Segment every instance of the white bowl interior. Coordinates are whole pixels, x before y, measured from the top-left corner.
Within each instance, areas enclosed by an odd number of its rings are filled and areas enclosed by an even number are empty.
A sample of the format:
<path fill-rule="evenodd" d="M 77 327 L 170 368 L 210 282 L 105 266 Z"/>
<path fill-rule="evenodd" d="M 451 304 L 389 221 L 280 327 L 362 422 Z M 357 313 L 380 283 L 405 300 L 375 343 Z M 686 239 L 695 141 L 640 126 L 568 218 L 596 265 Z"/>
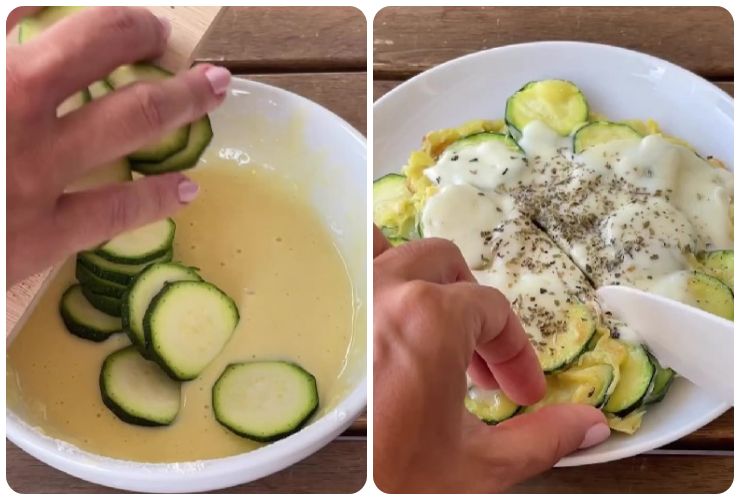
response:
<path fill-rule="evenodd" d="M 702 154 L 715 156 L 731 166 L 733 159 L 733 100 L 718 88 L 692 73 L 665 61 L 633 51 L 602 45 L 573 42 L 539 42 L 498 48 L 473 54 L 445 63 L 404 83 L 379 100 L 374 106 L 374 177 L 398 171 L 428 131 L 455 126 L 470 119 L 503 118 L 505 100 L 528 81 L 549 78 L 570 79 L 582 89 L 592 109 L 613 119 L 652 118 L 667 132 L 687 140 Z M 607 442 L 591 449 L 581 451 L 562 460 L 558 465 L 578 465 L 620 459 L 662 446 L 696 430 L 724 412 L 729 407 L 712 399 L 686 380 L 677 380 L 665 400 L 649 409 L 639 432 L 632 436 L 614 434 Z"/>
<path fill-rule="evenodd" d="M 272 169 L 288 182 L 307 186 L 311 202 L 331 231 L 336 245 L 343 257 L 352 282 L 355 308 L 354 332 L 340 380 L 347 390 L 339 391 L 335 400 L 325 402 L 322 416 L 299 432 L 282 440 L 248 453 L 219 459 L 167 464 L 144 464 L 98 456 L 47 436 L 26 424 L 8 410 L 6 421 L 6 434 L 9 439 L 35 457 L 63 471 L 86 480 L 117 488 L 153 492 L 193 492 L 227 487 L 251 481 L 285 468 L 313 453 L 337 436 L 360 414 L 366 403 L 366 146 L 364 138 L 346 122 L 324 108 L 298 95 L 270 86 L 241 79 L 233 79 L 231 89 L 223 106 L 211 114 L 215 137 L 203 160 L 218 156 L 242 164 L 253 163 Z M 33 304 L 26 312 L 26 317 L 33 308 Z M 25 321 L 23 317 L 15 330 Z"/>

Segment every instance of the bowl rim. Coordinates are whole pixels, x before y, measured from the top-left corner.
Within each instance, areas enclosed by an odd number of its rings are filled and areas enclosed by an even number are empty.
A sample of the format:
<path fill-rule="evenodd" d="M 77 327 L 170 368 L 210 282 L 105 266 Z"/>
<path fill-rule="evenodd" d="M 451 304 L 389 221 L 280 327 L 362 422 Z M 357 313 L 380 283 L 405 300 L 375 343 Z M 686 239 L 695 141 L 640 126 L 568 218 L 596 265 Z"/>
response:
<path fill-rule="evenodd" d="M 6 437 L 21 449 L 50 466 L 81 479 L 110 487 L 142 492 L 198 492 L 244 484 L 284 469 L 314 453 L 338 436 L 358 417 L 367 404 L 367 354 L 364 361 L 360 360 L 364 374 L 331 410 L 293 435 L 249 452 L 218 458 L 178 462 L 149 463 L 108 457 L 83 450 L 60 439 L 51 437 L 35 429 L 6 407 Z M 293 101 L 299 107 L 304 106 L 315 112 L 329 117 L 362 148 L 367 158 L 366 138 L 345 120 L 327 108 L 303 96 L 276 86 L 232 76 L 229 92 L 253 89 L 276 94 Z M 10 343 L 34 310 L 40 298 L 61 267 L 57 265 L 48 275 L 9 335 Z M 367 353 L 367 340 L 364 347 Z"/>
<path fill-rule="evenodd" d="M 652 55 L 618 46 L 590 42 L 572 41 L 535 41 L 501 46 L 465 54 L 433 66 L 405 81 L 385 94 L 373 103 L 373 127 L 375 132 L 378 123 L 375 119 L 382 110 L 393 105 L 395 100 L 403 98 L 403 93 L 420 84 L 426 79 L 443 71 L 450 71 L 460 65 L 470 64 L 475 61 L 482 63 L 488 58 L 506 52 L 543 50 L 587 50 L 602 51 L 616 57 L 632 57 L 645 62 L 667 67 L 669 71 L 675 72 L 679 75 L 696 83 L 701 89 L 734 109 L 734 98 L 706 79 L 676 64 Z M 649 441 L 650 445 L 646 447 L 639 442 L 615 449 L 599 453 L 583 454 L 577 453 L 563 458 L 554 466 L 565 467 L 601 463 L 637 455 L 658 448 L 697 430 L 710 422 L 733 406 L 718 402 L 714 408 L 707 412 L 704 416 L 680 427 L 667 429 L 660 436 Z M 373 178 L 375 178 L 375 165 L 373 165 Z M 730 170 L 734 171 L 731 165 Z"/>

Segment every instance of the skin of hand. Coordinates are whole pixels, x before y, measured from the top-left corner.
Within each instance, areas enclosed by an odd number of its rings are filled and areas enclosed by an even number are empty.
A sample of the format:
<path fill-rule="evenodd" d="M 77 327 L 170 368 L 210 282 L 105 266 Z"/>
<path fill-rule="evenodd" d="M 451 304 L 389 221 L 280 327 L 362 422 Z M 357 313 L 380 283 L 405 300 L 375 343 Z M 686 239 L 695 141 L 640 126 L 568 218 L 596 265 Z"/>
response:
<path fill-rule="evenodd" d="M 467 388 L 466 370 L 477 385 L 489 388 L 500 388 L 515 402 L 522 405 L 534 404 L 544 396 L 546 385 L 538 360 L 518 319 L 503 294 L 493 288 L 477 284 L 457 247 L 445 239 L 422 239 L 392 249 L 376 226 L 374 232 L 374 375 L 373 409 L 374 480 L 383 492 L 500 492 L 525 479 L 551 468 L 558 460 L 576 450 L 592 446 L 605 440 L 610 434 L 604 415 L 594 407 L 572 404 L 547 406 L 535 412 L 516 416 L 495 426 L 488 426 L 466 411 L 463 404 Z"/>
<path fill-rule="evenodd" d="M 223 102 L 230 79 L 228 69 L 202 64 L 165 81 L 136 83 L 111 93 L 61 117 L 55 111 L 65 99 L 105 76 L 121 64 L 154 59 L 164 52 L 170 31 L 170 23 L 142 8 L 104 7 L 86 9 L 59 21 L 42 34 L 23 45 L 8 45 L 6 52 L 7 154 L 7 226 L 6 287 L 31 274 L 42 270 L 71 254 L 96 245 L 120 233 L 166 217 L 194 199 L 199 187 L 179 172 L 73 193 L 65 193 L 65 188 L 97 167 L 113 161 L 154 141 L 169 131 L 200 118 Z M 18 8 L 8 17 L 6 32 L 33 10 Z"/>

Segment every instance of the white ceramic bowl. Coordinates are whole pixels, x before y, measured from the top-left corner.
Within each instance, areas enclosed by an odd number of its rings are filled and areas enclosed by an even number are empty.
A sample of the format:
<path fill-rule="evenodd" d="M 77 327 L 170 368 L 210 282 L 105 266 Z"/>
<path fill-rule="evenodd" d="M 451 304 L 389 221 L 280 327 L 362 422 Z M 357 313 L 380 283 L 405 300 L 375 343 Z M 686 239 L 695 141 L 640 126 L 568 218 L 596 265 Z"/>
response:
<path fill-rule="evenodd" d="M 712 84 L 690 72 L 663 60 L 637 52 L 609 46 L 574 42 L 538 42 L 503 47 L 472 54 L 442 64 L 411 79 L 378 100 L 374 107 L 374 178 L 399 170 L 412 150 L 417 148 L 423 135 L 430 130 L 452 127 L 474 118 L 503 118 L 505 99 L 529 81 L 550 78 L 570 79 L 581 88 L 593 109 L 613 119 L 654 118 L 667 132 L 688 140 L 704 155 L 713 155 L 731 165 L 733 158 L 733 99 Z M 728 409 L 725 404 L 717 402 L 686 380 L 679 379 L 673 385 L 664 401 L 650 408 L 639 431 L 633 437 L 614 433 L 608 441 L 594 448 L 581 451 L 562 460 L 558 465 L 569 466 L 610 461 L 638 454 L 667 444 L 705 425 Z"/>
<path fill-rule="evenodd" d="M 227 487 L 252 481 L 290 466 L 318 450 L 339 435 L 361 412 L 366 404 L 366 334 L 365 309 L 366 287 L 366 145 L 364 137 L 339 117 L 322 107 L 300 96 L 275 87 L 240 79 L 233 79 L 230 92 L 224 105 L 211 115 L 214 131 L 214 139 L 205 156 L 217 155 L 239 162 L 253 161 L 262 165 L 270 165 L 289 182 L 308 183 L 312 202 L 332 232 L 336 244 L 344 257 L 352 282 L 357 311 L 354 337 L 342 379 L 348 389 L 344 397 L 326 403 L 332 406 L 319 418 L 296 434 L 252 452 L 225 458 L 182 463 L 146 464 L 108 458 L 86 452 L 67 443 L 47 437 L 27 425 L 9 410 L 6 419 L 6 435 L 14 443 L 36 458 L 62 471 L 86 480 L 115 488 L 152 492 L 195 492 Z"/>

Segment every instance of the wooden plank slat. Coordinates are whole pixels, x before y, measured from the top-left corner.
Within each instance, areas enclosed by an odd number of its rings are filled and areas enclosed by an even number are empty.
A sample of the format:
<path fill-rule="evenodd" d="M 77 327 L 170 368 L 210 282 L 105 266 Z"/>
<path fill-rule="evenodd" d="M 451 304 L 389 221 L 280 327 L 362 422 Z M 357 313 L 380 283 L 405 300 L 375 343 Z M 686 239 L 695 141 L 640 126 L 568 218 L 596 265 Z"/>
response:
<path fill-rule="evenodd" d="M 367 86 L 367 77 L 365 72 L 347 72 L 343 73 L 305 73 L 273 74 L 257 74 L 239 75 L 246 78 L 279 87 L 301 95 L 322 105 L 346 120 L 362 133 L 366 134 L 366 120 L 367 108 L 366 104 Z M 224 61 L 224 65 L 230 68 L 231 62 Z"/>
<path fill-rule="evenodd" d="M 583 466 L 552 469 L 511 489 L 515 493 L 654 493 L 718 493 L 726 490 L 732 485 L 734 456 L 658 455 L 640 455 L 635 457 L 613 462 Z"/>
<path fill-rule="evenodd" d="M 401 84 L 404 80 L 393 80 L 373 79 L 373 101 L 376 101 L 391 90 Z M 733 97 L 734 94 L 734 83 L 731 81 L 714 81 L 713 83 L 721 89 Z"/>
<path fill-rule="evenodd" d="M 358 491 L 366 481 L 366 440 L 350 440 L 334 441 L 313 455 L 287 469 L 251 483 L 237 486 L 219 491 L 231 493 L 352 493 Z M 19 493 L 117 493 L 121 491 L 80 480 L 50 467 L 35 459 L 7 441 L 6 452 L 6 480 L 10 487 Z"/>
<path fill-rule="evenodd" d="M 366 71 L 366 21 L 362 12 L 353 7 L 225 7 L 214 21 L 193 55 L 194 61 L 220 64 L 225 61 L 237 72 L 263 73 L 282 72 L 352 71 Z"/>
<path fill-rule="evenodd" d="M 418 8 L 388 7 L 378 12 L 374 22 L 374 71 L 376 78 L 402 79 L 464 54 L 498 46 L 542 40 L 576 40 L 616 45 L 648 53 L 674 62 L 708 78 L 732 80 L 733 70 L 733 19 L 727 10 L 717 7 L 440 7 Z"/>

